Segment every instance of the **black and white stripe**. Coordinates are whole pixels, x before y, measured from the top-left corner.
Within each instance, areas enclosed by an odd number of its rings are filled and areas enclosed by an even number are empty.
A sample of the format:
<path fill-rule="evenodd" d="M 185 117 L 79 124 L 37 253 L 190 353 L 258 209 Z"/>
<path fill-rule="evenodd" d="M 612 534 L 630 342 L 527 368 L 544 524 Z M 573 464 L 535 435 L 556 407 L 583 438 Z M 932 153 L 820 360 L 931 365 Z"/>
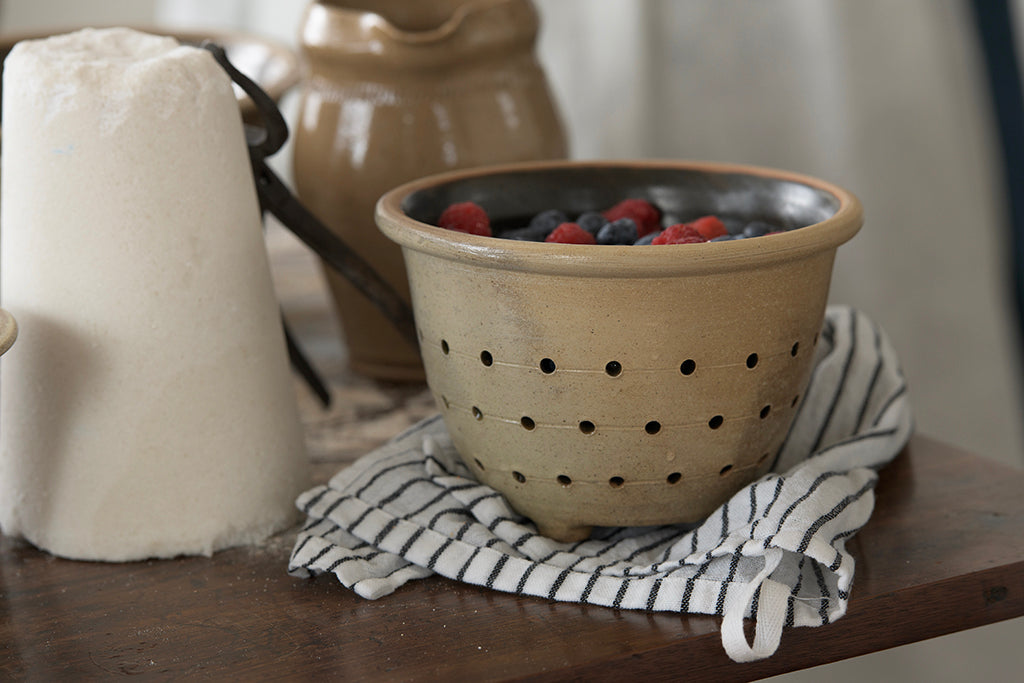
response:
<path fill-rule="evenodd" d="M 506 592 L 627 609 L 677 611 L 732 616 L 723 621 L 723 643 L 735 659 L 753 659 L 771 654 L 775 644 L 749 646 L 742 637 L 724 632 L 744 616 L 804 627 L 829 623 L 845 614 L 854 566 L 844 544 L 870 517 L 878 470 L 901 450 L 913 429 L 906 388 L 896 355 L 884 334 L 870 319 L 848 307 L 829 307 L 818 347 L 815 367 L 787 439 L 778 452 L 773 472 L 740 492 L 696 527 L 672 526 L 603 530 L 584 542 L 565 544 L 543 537 L 495 491 L 475 481 L 458 458 L 440 418 L 428 419 L 337 474 L 328 485 L 305 492 L 296 503 L 308 517 L 292 552 L 288 571 L 299 577 L 329 573 L 361 595 L 372 599 L 388 594 L 407 581 L 434 573 Z M 779 585 L 790 592 L 788 601 L 780 599 Z"/>

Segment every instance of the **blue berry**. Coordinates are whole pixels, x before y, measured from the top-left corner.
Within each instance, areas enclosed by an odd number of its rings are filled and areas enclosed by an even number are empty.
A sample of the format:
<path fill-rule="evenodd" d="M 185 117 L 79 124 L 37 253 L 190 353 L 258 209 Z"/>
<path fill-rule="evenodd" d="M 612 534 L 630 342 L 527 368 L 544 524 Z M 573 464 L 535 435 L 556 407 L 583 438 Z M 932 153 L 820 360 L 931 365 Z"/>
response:
<path fill-rule="evenodd" d="M 651 245 L 654 238 L 661 234 L 661 231 L 656 230 L 640 238 L 634 242 L 634 245 L 641 246 L 647 245 Z"/>
<path fill-rule="evenodd" d="M 743 234 L 736 235 L 730 234 L 726 234 L 714 238 L 709 241 L 714 242 L 730 241 L 738 239 L 743 239 Z"/>
<path fill-rule="evenodd" d="M 779 229 L 772 225 L 762 221 L 750 221 L 744 228 L 742 232 L 742 236 L 747 238 L 752 237 L 758 237 L 777 230 Z"/>
<path fill-rule="evenodd" d="M 544 225 L 538 226 L 529 226 L 521 228 L 517 228 L 504 231 L 499 235 L 501 238 L 522 241 L 532 241 L 543 242 L 556 226 L 550 228 Z"/>
<path fill-rule="evenodd" d="M 568 222 L 568 218 L 566 214 L 560 210 L 556 209 L 550 209 L 537 214 L 529 221 L 529 227 L 539 229 L 546 229 L 549 234 L 551 232 L 562 223 Z"/>
<path fill-rule="evenodd" d="M 598 231 L 608 223 L 608 222 L 601 213 L 594 211 L 588 211 L 579 215 L 576 222 L 580 227 L 592 234 L 597 235 Z"/>
<path fill-rule="evenodd" d="M 622 218 L 612 221 L 601 227 L 596 236 L 598 244 L 615 245 L 624 245 L 633 244 L 637 239 L 638 230 L 635 222 L 629 218 Z"/>

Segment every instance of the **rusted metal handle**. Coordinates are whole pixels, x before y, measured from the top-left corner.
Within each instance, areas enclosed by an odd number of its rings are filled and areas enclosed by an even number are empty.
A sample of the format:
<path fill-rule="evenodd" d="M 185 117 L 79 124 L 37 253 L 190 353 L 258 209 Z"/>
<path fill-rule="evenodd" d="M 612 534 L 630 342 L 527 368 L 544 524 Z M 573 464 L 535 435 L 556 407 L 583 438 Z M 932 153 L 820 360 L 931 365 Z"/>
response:
<path fill-rule="evenodd" d="M 231 64 L 223 48 L 206 40 L 202 46 L 209 50 L 231 77 L 252 99 L 263 120 L 263 127 L 246 125 L 246 137 L 261 207 L 272 214 L 331 267 L 352 283 L 354 287 L 370 300 L 394 326 L 403 337 L 415 346 L 417 339 L 412 309 L 402 296 L 357 253 L 325 225 L 296 198 L 264 161 L 267 157 L 277 152 L 288 137 L 287 124 L 273 100 L 254 83 Z"/>

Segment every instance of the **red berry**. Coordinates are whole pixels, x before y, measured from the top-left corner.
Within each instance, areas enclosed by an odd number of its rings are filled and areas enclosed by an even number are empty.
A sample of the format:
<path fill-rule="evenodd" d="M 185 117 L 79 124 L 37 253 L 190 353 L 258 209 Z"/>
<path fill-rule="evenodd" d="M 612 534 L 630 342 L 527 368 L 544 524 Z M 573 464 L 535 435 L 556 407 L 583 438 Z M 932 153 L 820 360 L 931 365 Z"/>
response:
<path fill-rule="evenodd" d="M 559 225 L 548 236 L 544 241 L 551 243 L 581 244 L 596 244 L 596 240 L 594 236 L 575 223 L 567 222 Z"/>
<path fill-rule="evenodd" d="M 638 238 L 660 229 L 660 211 L 647 200 L 639 199 L 626 199 L 616 204 L 601 214 L 610 222 L 624 218 L 631 218 L 637 226 Z"/>
<path fill-rule="evenodd" d="M 707 240 L 711 240 L 717 237 L 728 234 L 728 231 L 722 221 L 717 216 L 709 215 L 696 219 L 689 224 Z"/>
<path fill-rule="evenodd" d="M 492 236 L 489 217 L 483 208 L 473 202 L 461 202 L 449 205 L 442 213 L 438 220 L 438 225 L 443 228 L 474 235 L 487 236 Z"/>
<path fill-rule="evenodd" d="M 675 224 L 665 229 L 664 231 L 652 240 L 652 245 L 680 244 L 699 243 L 709 241 L 704 237 L 690 224 Z"/>

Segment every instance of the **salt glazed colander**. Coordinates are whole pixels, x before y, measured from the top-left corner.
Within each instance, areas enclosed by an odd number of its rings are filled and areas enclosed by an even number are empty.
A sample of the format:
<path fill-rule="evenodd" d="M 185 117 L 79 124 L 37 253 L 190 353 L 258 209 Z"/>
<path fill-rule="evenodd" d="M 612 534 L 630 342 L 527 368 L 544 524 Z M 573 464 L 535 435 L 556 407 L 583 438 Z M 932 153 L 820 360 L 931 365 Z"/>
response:
<path fill-rule="evenodd" d="M 503 493 L 516 510 L 533 520 L 543 534 L 564 541 L 586 538 L 592 527 L 698 522 L 742 487 L 769 470 L 807 385 L 825 309 L 835 253 L 862 225 L 862 208 L 853 194 L 821 180 L 780 170 L 701 162 L 571 162 L 561 161 L 486 167 L 431 176 L 400 186 L 381 197 L 375 214 L 381 231 L 403 247 L 426 377 L 458 453 L 479 480 Z M 535 243 L 469 235 L 434 227 L 440 214 L 451 202 L 475 201 L 489 213 L 493 224 L 525 225 L 533 214 L 555 207 L 573 215 L 635 197 L 651 199 L 673 223 L 715 213 L 728 225 L 759 219 L 791 230 L 744 240 L 661 246 L 618 246 Z"/>

